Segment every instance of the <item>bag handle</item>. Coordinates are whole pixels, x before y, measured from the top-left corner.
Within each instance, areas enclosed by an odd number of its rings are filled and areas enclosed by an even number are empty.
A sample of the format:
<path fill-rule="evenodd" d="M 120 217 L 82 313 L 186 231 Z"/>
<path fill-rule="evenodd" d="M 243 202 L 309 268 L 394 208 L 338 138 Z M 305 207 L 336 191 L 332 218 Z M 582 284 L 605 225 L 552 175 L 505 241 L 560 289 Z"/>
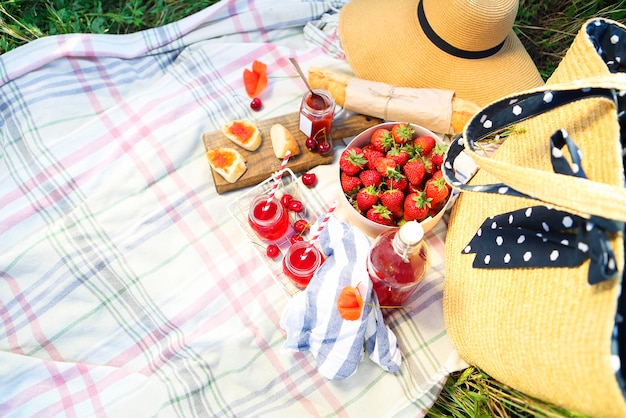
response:
<path fill-rule="evenodd" d="M 457 136 L 451 145 L 446 156 L 444 166 L 444 176 L 453 187 L 465 191 L 504 194 L 531 198 L 545 203 L 586 217 L 592 215 L 626 222 L 626 188 L 590 180 L 581 175 L 566 175 L 517 165 L 478 154 L 475 149 L 476 142 L 492 134 L 521 121 L 544 114 L 553 109 L 588 98 L 600 98 L 614 108 L 612 112 L 606 112 L 598 123 L 602 129 L 619 135 L 618 106 L 626 106 L 626 74 L 612 74 L 608 76 L 586 79 L 558 85 L 545 86 L 507 97 L 489 105 L 475 115 L 467 124 L 462 135 Z M 489 185 L 471 186 L 466 184 L 457 177 L 454 171 L 454 161 L 462 151 L 471 156 L 478 166 L 502 182 Z M 567 145 L 570 150 L 573 142 L 564 131 L 555 126 L 557 130 L 551 139 Z M 624 117 L 624 107 L 620 112 L 620 116 Z M 553 154 L 558 151 L 553 147 Z"/>

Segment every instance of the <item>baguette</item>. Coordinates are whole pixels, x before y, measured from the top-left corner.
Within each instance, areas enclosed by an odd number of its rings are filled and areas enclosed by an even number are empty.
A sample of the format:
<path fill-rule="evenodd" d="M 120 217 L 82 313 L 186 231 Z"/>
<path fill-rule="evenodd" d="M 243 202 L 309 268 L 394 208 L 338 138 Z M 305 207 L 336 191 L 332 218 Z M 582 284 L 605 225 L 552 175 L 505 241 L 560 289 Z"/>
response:
<path fill-rule="evenodd" d="M 346 89 L 351 77 L 319 67 L 311 66 L 308 72 L 308 81 L 311 88 L 319 88 L 327 90 L 333 97 L 337 105 L 344 106 L 346 99 Z M 459 98 L 455 94 L 452 99 L 452 112 L 450 125 L 450 129 L 455 133 L 461 132 L 470 118 L 480 110 L 480 107 L 472 102 Z"/>
<path fill-rule="evenodd" d="M 287 128 L 280 124 L 273 124 L 270 129 L 270 137 L 274 153 L 276 157 L 282 159 L 289 150 L 291 153 L 291 157 L 300 154 L 300 149 L 296 140 L 292 134 Z"/>
<path fill-rule="evenodd" d="M 230 140 L 237 145 L 249 151 L 255 151 L 260 147 L 262 138 L 260 131 L 254 123 L 248 120 L 243 119 L 241 120 L 234 120 L 227 123 L 221 129 L 222 133 Z"/>
<path fill-rule="evenodd" d="M 230 183 L 234 183 L 243 175 L 247 168 L 245 161 L 241 154 L 236 149 L 227 147 L 220 147 L 211 149 L 206 153 L 209 163 L 213 169 L 217 173 Z"/>

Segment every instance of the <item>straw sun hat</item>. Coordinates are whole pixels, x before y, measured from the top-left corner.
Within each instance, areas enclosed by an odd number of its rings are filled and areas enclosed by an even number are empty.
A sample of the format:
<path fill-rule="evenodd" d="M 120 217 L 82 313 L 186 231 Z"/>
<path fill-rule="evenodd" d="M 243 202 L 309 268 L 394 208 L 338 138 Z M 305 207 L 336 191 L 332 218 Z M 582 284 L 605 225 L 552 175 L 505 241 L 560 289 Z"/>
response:
<path fill-rule="evenodd" d="M 351 0 L 340 12 L 339 34 L 347 60 L 357 77 L 404 87 L 453 89 L 459 97 L 482 106 L 511 93 L 543 85 L 543 81 L 534 63 L 512 29 L 519 5 L 518 0 L 397 0 L 385 2 L 378 0 Z"/>

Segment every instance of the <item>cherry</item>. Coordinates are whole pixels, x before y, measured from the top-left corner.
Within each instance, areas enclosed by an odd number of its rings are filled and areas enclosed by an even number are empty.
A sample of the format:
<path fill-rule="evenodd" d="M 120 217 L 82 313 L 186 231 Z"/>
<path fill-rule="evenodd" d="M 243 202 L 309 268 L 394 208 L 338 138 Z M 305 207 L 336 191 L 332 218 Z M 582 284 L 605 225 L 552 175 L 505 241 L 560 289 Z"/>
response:
<path fill-rule="evenodd" d="M 280 251 L 278 247 L 274 244 L 271 244 L 266 247 L 266 254 L 268 257 L 273 259 L 277 257 L 280 253 Z"/>
<path fill-rule="evenodd" d="M 292 199 L 292 196 L 289 194 L 284 194 L 281 198 L 281 203 L 283 207 L 288 208 L 289 203 Z"/>
<path fill-rule="evenodd" d="M 262 102 L 260 98 L 256 97 L 254 98 L 253 98 L 250 104 L 251 109 L 256 111 L 260 110 L 262 106 Z"/>
<path fill-rule="evenodd" d="M 290 243 L 293 244 L 299 241 L 303 241 L 304 239 L 301 235 L 297 234 L 295 234 L 290 237 Z"/>
<path fill-rule="evenodd" d="M 294 221 L 293 227 L 295 231 L 299 234 L 303 234 L 305 232 L 309 229 L 311 225 L 310 224 L 307 220 L 304 219 L 300 219 L 295 222 Z"/>
<path fill-rule="evenodd" d="M 301 201 L 300 201 L 296 199 L 291 199 L 288 204 L 288 209 L 293 212 L 299 213 L 303 211 L 304 207 Z"/>
<path fill-rule="evenodd" d="M 305 146 L 311 151 L 315 151 L 317 149 L 318 145 L 317 141 L 315 139 L 308 137 L 305 142 Z"/>
<path fill-rule="evenodd" d="M 322 141 L 318 143 L 318 151 L 320 154 L 321 155 L 325 155 L 331 152 L 331 146 L 330 142 L 326 141 Z"/>
<path fill-rule="evenodd" d="M 306 173 L 302 174 L 302 181 L 305 186 L 310 187 L 314 186 L 316 184 L 317 178 L 316 174 L 314 173 Z"/>

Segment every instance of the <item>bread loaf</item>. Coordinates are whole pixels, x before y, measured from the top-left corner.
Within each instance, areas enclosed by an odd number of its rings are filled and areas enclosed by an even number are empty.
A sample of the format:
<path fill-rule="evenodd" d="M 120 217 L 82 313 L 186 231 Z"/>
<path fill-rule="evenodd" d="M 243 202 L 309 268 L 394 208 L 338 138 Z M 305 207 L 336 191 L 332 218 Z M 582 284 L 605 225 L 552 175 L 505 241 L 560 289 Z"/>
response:
<path fill-rule="evenodd" d="M 223 134 L 234 143 L 243 148 L 249 151 L 254 151 L 260 147 L 262 138 L 260 131 L 254 123 L 248 120 L 243 119 L 241 120 L 234 120 L 227 123 L 221 129 Z"/>
<path fill-rule="evenodd" d="M 333 97 L 337 105 L 344 106 L 346 99 L 346 91 L 348 83 L 352 77 L 325 69 L 320 67 L 310 66 L 308 73 L 308 81 L 311 88 L 319 88 L 327 90 Z M 455 94 L 452 99 L 452 112 L 450 125 L 450 129 L 455 133 L 461 132 L 466 124 L 472 116 L 480 110 L 479 106 L 469 101 L 459 98 Z"/>
<path fill-rule="evenodd" d="M 276 157 L 282 159 L 289 150 L 291 153 L 291 157 L 300 154 L 300 149 L 296 140 L 292 134 L 287 128 L 280 124 L 273 124 L 270 129 L 270 137 L 274 153 Z"/>
<path fill-rule="evenodd" d="M 234 148 L 222 147 L 207 150 L 207 158 L 213 170 L 230 183 L 235 183 L 245 172 L 247 167 L 244 159 L 240 153 Z"/>

